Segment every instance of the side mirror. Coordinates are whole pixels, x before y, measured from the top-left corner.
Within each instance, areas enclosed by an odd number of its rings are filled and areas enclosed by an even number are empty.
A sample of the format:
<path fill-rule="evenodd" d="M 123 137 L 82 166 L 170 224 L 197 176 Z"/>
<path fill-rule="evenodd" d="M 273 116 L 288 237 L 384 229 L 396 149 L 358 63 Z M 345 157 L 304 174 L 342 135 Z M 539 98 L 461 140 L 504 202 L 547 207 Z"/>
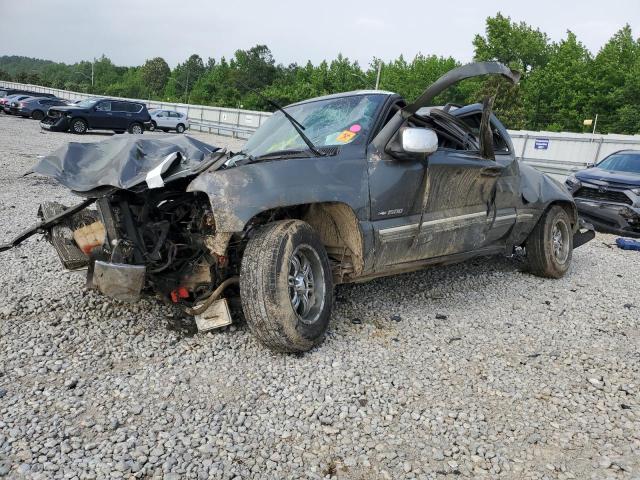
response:
<path fill-rule="evenodd" d="M 592 168 L 596 167 L 595 166 L 595 163 L 591 162 L 592 163 L 588 163 L 586 166 L 587 169 Z"/>
<path fill-rule="evenodd" d="M 408 127 L 401 130 L 401 142 L 402 148 L 405 152 L 410 153 L 429 154 L 435 152 L 438 148 L 438 139 L 437 135 L 433 130 L 424 128 L 414 128 Z"/>

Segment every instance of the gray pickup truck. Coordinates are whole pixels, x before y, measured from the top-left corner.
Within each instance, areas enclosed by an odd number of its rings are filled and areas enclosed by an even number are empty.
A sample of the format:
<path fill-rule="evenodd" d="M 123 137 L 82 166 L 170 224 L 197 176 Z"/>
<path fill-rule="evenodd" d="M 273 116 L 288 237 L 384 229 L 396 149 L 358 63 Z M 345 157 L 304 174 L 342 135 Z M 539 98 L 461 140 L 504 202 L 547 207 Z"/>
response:
<path fill-rule="evenodd" d="M 240 296 L 242 310 L 249 328 L 262 343 L 277 351 L 302 352 L 321 342 L 330 322 L 334 285 L 418 270 L 429 266 L 463 261 L 477 256 L 525 254 L 532 274 L 559 279 L 569 270 L 573 249 L 593 238 L 593 231 L 580 223 L 573 198 L 563 185 L 517 160 L 509 133 L 491 111 L 491 98 L 477 105 L 430 107 L 435 96 L 458 81 L 481 75 L 498 75 L 515 84 L 518 74 L 495 62 L 468 64 L 445 74 L 410 105 L 397 94 L 381 91 L 355 91 L 316 98 L 280 108 L 261 126 L 238 153 L 221 150 L 185 136 L 146 138 L 136 136 L 118 137 L 95 144 L 72 143 L 40 161 L 33 171 L 53 177 L 85 200 L 72 208 L 49 202 L 40 207 L 41 222 L 1 248 L 9 249 L 36 232 L 44 233 L 55 247 L 65 267 L 88 270 L 88 286 L 128 302 L 151 292 L 195 318 L 201 330 L 230 323 L 227 298 Z"/>

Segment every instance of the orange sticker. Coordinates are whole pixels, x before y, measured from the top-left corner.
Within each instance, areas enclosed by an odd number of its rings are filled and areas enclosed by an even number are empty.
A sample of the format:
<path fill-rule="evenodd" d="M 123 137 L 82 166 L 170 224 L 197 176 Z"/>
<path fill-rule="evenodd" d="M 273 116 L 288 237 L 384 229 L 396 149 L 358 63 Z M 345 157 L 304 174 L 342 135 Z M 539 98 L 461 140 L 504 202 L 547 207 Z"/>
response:
<path fill-rule="evenodd" d="M 348 130 L 344 130 L 346 131 L 343 131 L 338 135 L 336 140 L 343 143 L 347 143 L 353 139 L 356 135 L 357 134 L 353 132 Z"/>

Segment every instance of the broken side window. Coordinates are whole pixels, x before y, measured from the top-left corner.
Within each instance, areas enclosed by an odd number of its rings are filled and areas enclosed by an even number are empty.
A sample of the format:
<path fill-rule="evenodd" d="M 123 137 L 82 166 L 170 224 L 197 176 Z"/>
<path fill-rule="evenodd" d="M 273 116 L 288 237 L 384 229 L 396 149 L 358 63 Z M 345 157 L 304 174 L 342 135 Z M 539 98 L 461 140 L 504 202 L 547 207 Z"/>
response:
<path fill-rule="evenodd" d="M 510 153 L 508 144 L 495 125 L 493 121 L 491 121 L 491 126 L 493 142 L 493 146 L 495 153 L 499 153 L 506 154 Z M 479 132 L 482 113 L 478 112 L 460 118 L 463 122 L 469 126 L 474 135 L 478 136 Z"/>

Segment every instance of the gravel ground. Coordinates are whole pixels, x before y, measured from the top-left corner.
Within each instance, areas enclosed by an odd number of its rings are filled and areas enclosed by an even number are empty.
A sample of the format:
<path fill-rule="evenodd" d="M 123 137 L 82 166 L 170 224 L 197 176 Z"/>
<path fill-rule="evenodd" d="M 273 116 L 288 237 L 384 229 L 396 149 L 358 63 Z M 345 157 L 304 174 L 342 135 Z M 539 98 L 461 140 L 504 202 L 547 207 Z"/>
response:
<path fill-rule="evenodd" d="M 276 355 L 256 342 L 243 324 L 208 334 L 190 335 L 177 327 L 168 310 L 151 300 L 128 306 L 84 291 L 81 276 L 63 273 L 52 248 L 39 238 L 0 256 L 0 475 L 11 479 L 88 478 L 337 478 L 341 479 L 422 478 L 599 479 L 640 478 L 639 253 L 612 248 L 614 236 L 600 236 L 575 252 L 573 268 L 563 280 L 544 280 L 521 272 L 515 260 L 484 260 L 338 288 L 329 336 L 321 347 L 301 356 Z M 99 141 L 107 136 L 41 133 L 36 122 L 0 115 L 0 233 L 6 238 L 32 223 L 40 200 L 74 201 L 65 190 L 43 177 L 19 176 L 41 155 L 68 141 Z M 228 144 L 229 138 L 201 135 L 210 144 Z"/>

